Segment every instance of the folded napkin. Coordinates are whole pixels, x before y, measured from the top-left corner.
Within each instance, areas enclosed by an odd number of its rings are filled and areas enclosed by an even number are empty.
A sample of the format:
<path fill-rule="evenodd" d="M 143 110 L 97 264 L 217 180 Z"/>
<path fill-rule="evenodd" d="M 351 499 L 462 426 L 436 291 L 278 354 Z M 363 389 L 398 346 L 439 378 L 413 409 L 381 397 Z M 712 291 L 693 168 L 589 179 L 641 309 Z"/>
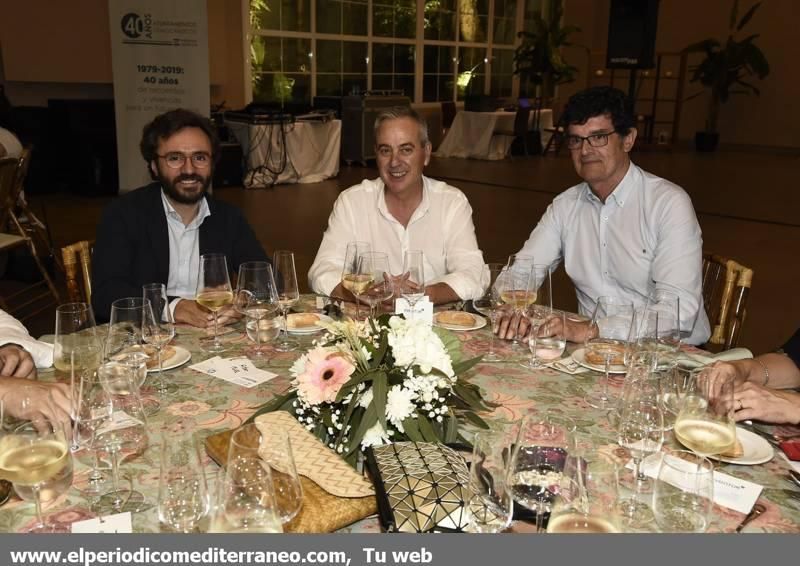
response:
<path fill-rule="evenodd" d="M 575 375 L 591 371 L 590 369 L 580 365 L 570 357 L 568 357 L 545 364 L 545 366 L 570 375 Z"/>
<path fill-rule="evenodd" d="M 706 355 L 681 351 L 677 357 L 678 364 L 682 367 L 692 369 L 699 368 L 717 361 L 732 361 L 744 359 L 752 359 L 753 355 L 751 351 L 745 348 L 735 348 L 715 354 Z"/>

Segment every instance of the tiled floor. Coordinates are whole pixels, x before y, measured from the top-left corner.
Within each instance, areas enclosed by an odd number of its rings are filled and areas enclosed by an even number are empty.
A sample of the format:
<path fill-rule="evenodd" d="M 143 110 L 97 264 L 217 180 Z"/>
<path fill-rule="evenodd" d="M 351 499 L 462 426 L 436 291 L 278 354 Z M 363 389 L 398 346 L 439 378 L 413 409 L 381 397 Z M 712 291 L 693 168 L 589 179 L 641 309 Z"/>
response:
<path fill-rule="evenodd" d="M 754 269 L 755 275 L 741 344 L 759 352 L 776 347 L 800 324 L 800 301 L 793 296 L 800 271 L 800 196 L 795 179 L 800 157 L 765 153 L 721 152 L 704 156 L 687 150 L 668 153 L 640 153 L 633 160 L 646 169 L 681 184 L 692 197 L 703 230 L 704 249 L 732 257 Z M 519 158 L 498 162 L 434 158 L 426 172 L 429 176 L 445 179 L 465 192 L 472 204 L 478 239 L 487 260 L 502 260 L 520 247 L 554 195 L 578 181 L 568 157 Z M 375 168 L 343 167 L 338 178 L 311 185 L 286 185 L 257 190 L 226 188 L 216 190 L 216 197 L 240 205 L 269 254 L 276 249 L 290 249 L 296 252 L 298 274 L 307 272 L 320 242 L 331 207 L 339 192 L 364 177 L 376 177 Z M 108 199 L 58 194 L 32 197 L 34 207 L 44 206 L 56 247 L 82 239 L 93 239 L 97 218 Z M 559 305 L 568 308 L 574 305 L 574 292 L 562 270 L 556 278 L 556 298 Z M 52 332 L 52 317 L 45 317 L 30 324 L 35 333 Z"/>

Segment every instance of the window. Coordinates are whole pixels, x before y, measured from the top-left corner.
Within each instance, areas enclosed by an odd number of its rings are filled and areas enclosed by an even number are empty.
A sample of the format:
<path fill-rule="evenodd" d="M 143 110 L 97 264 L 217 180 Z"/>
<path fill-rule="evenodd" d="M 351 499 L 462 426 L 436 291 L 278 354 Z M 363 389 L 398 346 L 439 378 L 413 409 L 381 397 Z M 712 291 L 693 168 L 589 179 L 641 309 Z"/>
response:
<path fill-rule="evenodd" d="M 241 5 L 249 7 L 250 37 L 250 64 L 252 91 L 254 101 L 310 104 L 316 95 L 339 96 L 371 90 L 401 90 L 416 103 L 460 100 L 469 95 L 486 94 L 504 97 L 517 96 L 518 81 L 513 74 L 514 47 L 520 42 L 516 34 L 548 3 L 543 0 L 248 0 Z"/>

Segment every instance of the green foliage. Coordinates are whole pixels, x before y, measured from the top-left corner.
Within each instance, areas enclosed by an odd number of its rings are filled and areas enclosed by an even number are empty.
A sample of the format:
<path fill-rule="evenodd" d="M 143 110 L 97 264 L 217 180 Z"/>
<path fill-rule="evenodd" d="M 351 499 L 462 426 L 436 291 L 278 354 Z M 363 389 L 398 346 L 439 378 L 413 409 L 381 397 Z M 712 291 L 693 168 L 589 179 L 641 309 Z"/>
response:
<path fill-rule="evenodd" d="M 734 0 L 731 12 L 728 37 L 724 44 L 713 38 L 703 40 L 692 44 L 683 49 L 684 53 L 703 53 L 706 57 L 698 64 L 690 67 L 690 82 L 697 82 L 710 91 L 709 108 L 706 128 L 707 132 L 717 132 L 720 105 L 727 102 L 732 94 L 760 94 L 759 89 L 749 81 L 753 77 L 762 80 L 770 73 L 769 63 L 761 50 L 755 43 L 760 34 L 751 34 L 740 40 L 735 37 L 750 21 L 761 4 L 760 2 L 752 6 L 737 23 L 739 0 Z M 703 91 L 690 95 L 687 100 L 699 96 Z"/>
<path fill-rule="evenodd" d="M 536 85 L 542 85 L 542 95 L 546 97 L 554 95 L 552 91 L 556 85 L 573 82 L 578 70 L 563 58 L 560 48 L 573 45 L 569 40 L 571 33 L 579 32 L 580 28 L 570 25 L 562 27 L 563 5 L 561 0 L 554 0 L 551 4 L 551 10 L 547 21 L 539 14 L 534 15 L 533 30 L 519 32 L 518 37 L 522 38 L 522 42 L 516 49 L 514 57 L 514 73 Z"/>

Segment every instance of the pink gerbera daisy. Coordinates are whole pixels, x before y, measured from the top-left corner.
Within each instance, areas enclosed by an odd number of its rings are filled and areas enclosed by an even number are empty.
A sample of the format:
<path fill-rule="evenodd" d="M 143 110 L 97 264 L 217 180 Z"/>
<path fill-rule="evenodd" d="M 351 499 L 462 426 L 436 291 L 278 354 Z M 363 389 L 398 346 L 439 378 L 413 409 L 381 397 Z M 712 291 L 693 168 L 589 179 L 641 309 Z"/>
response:
<path fill-rule="evenodd" d="M 315 405 L 325 402 L 333 402 L 342 386 L 348 381 L 355 368 L 353 364 L 339 353 L 330 353 L 323 349 L 317 349 L 308 353 L 303 373 L 297 376 L 297 387 L 300 395 L 311 405 Z"/>

